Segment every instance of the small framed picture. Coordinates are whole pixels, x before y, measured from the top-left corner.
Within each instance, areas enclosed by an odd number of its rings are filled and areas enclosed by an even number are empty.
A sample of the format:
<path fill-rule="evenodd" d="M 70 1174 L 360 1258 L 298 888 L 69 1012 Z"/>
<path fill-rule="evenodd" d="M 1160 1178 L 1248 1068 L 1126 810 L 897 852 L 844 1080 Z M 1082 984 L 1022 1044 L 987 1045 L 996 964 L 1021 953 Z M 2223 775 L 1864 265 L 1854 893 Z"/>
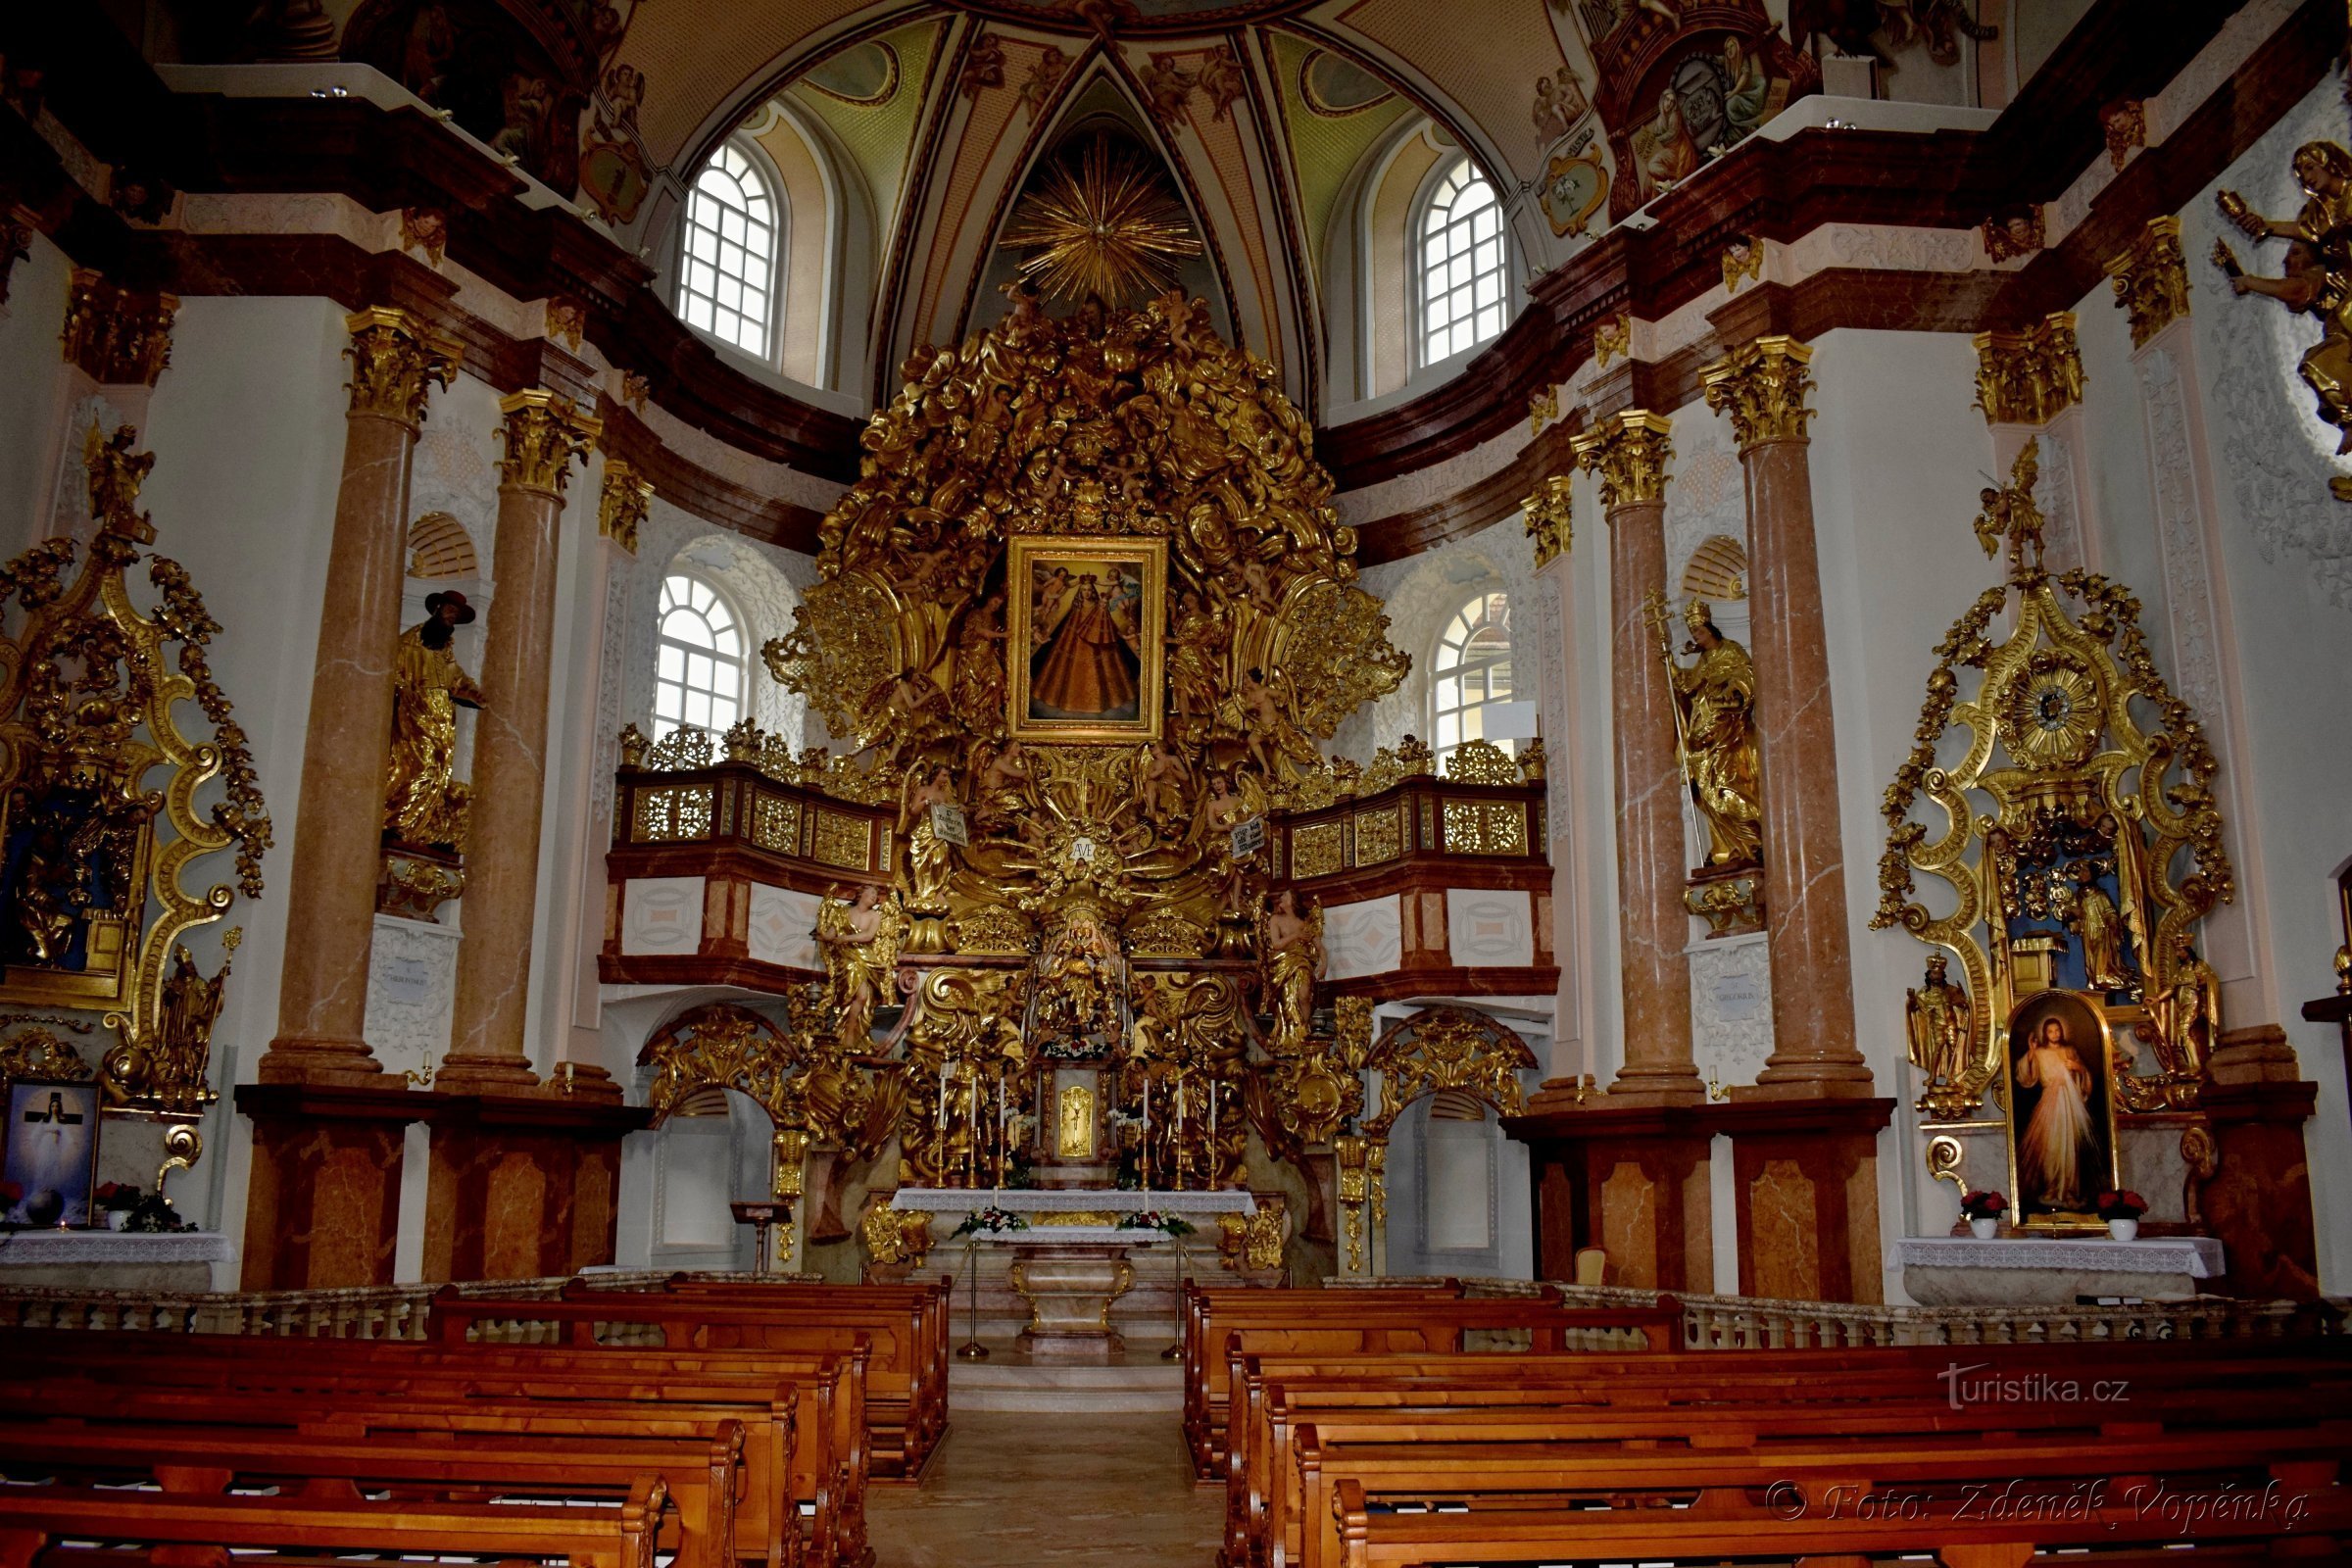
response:
<path fill-rule="evenodd" d="M 2099 1193 L 2119 1187 L 2113 1091 L 2113 1048 L 2107 1023 L 2091 994 L 2052 989 L 2026 998 L 2012 1013 L 2007 1052 L 2010 1161 L 2015 1224 L 2024 1229 L 2095 1231 L 2104 1228 L 2095 1207 Z"/>
<path fill-rule="evenodd" d="M 91 1224 L 101 1105 L 99 1085 L 93 1080 L 77 1082 L 19 1079 L 9 1084 L 6 1127 L 0 1134 L 0 1224 L 23 1227 L 82 1228 Z"/>

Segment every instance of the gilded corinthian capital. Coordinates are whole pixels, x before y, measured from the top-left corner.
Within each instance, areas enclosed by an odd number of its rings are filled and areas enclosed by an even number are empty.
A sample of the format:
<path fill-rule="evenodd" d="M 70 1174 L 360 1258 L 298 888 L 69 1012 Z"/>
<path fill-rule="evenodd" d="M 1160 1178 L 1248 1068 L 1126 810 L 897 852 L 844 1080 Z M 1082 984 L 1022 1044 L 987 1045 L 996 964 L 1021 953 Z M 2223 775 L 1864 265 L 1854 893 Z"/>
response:
<path fill-rule="evenodd" d="M 1980 333 L 1973 340 L 1979 355 L 1978 403 L 1991 424 L 2043 425 L 2082 398 L 2085 379 L 2078 348 L 2074 314 L 2060 311 L 2022 330 Z"/>
<path fill-rule="evenodd" d="M 1662 502 L 1667 479 L 1667 465 L 1671 455 L 1670 420 L 1646 410 L 1625 410 L 1598 421 L 1594 427 L 1575 438 L 1574 449 L 1579 466 L 1599 475 L 1603 508 Z"/>
<path fill-rule="evenodd" d="M 565 489 L 571 461 L 585 458 L 602 431 L 601 421 L 579 414 L 573 401 L 540 387 L 514 393 L 500 403 L 503 421 L 500 432 L 505 454 L 499 463 L 502 484 L 560 497 Z"/>
<path fill-rule="evenodd" d="M 2180 219 L 2167 216 L 2148 220 L 2132 247 L 2104 264 L 2119 305 L 2127 311 L 2134 349 L 2140 348 L 2174 320 L 2189 315 L 2189 284 L 2181 243 Z"/>
<path fill-rule="evenodd" d="M 350 413 L 391 419 L 414 428 L 424 418 L 426 394 L 433 383 L 446 387 L 454 380 L 462 360 L 461 346 L 454 337 L 435 332 L 406 311 L 379 306 L 350 315 L 346 323 L 353 340 L 345 355 L 352 363 Z"/>
<path fill-rule="evenodd" d="M 1704 398 L 1711 409 L 1730 416 L 1742 454 L 1766 443 L 1807 441 L 1806 421 L 1816 413 L 1804 406 L 1812 384 L 1807 368 L 1812 350 L 1785 334 L 1764 335 L 1703 370 Z"/>
<path fill-rule="evenodd" d="M 606 460 L 600 507 L 600 531 L 633 556 L 637 551 L 642 524 L 648 515 L 656 486 L 642 477 L 626 460 L 609 454 Z"/>

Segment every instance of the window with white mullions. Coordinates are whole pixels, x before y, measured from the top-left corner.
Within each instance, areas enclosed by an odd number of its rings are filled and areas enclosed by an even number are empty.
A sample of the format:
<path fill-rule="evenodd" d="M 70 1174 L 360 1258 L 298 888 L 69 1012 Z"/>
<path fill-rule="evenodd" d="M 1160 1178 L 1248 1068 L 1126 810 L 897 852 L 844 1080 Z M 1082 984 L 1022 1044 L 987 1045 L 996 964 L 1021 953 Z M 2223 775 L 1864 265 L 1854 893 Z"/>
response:
<path fill-rule="evenodd" d="M 743 715 L 746 684 L 745 638 L 740 620 L 727 601 L 713 587 L 695 575 L 680 572 L 663 580 L 659 611 L 654 738 L 659 739 L 682 725 L 724 732 Z"/>
<path fill-rule="evenodd" d="M 723 144 L 694 179 L 683 226 L 677 287 L 677 310 L 688 325 L 764 360 L 772 357 L 773 322 L 776 318 L 780 215 L 776 192 L 760 162 L 745 149 L 731 142 Z"/>
<path fill-rule="evenodd" d="M 1432 666 L 1432 725 L 1434 750 L 1441 764 L 1450 752 L 1468 740 L 1488 739 L 1486 727 L 1492 706 L 1512 701 L 1515 694 L 1508 597 L 1501 591 L 1488 591 L 1475 596 L 1453 615 L 1441 638 Z M 1503 738 L 1493 743 L 1515 756 L 1519 743 Z"/>
<path fill-rule="evenodd" d="M 1434 186 L 1416 227 L 1417 368 L 1435 364 L 1497 336 L 1504 326 L 1507 256 L 1500 204 L 1494 188 L 1467 158 L 1460 158 Z"/>

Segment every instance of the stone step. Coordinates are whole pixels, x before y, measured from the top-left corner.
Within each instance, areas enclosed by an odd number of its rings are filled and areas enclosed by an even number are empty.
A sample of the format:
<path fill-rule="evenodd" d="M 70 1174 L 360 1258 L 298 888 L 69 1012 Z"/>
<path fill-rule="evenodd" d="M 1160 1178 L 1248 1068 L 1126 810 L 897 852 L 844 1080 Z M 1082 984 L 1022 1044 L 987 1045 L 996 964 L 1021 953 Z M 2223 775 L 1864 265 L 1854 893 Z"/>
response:
<path fill-rule="evenodd" d="M 1046 1413 L 1179 1413 L 1182 1406 L 1181 1368 L 1177 1362 L 1160 1359 L 1154 1348 L 1130 1342 L 1128 1355 L 1119 1363 L 1092 1365 L 1035 1361 L 1020 1353 L 1008 1336 L 987 1342 L 991 1358 L 981 1361 L 956 1360 L 951 1369 L 949 1391 L 950 1421 L 959 1412 L 1024 1411 Z"/>

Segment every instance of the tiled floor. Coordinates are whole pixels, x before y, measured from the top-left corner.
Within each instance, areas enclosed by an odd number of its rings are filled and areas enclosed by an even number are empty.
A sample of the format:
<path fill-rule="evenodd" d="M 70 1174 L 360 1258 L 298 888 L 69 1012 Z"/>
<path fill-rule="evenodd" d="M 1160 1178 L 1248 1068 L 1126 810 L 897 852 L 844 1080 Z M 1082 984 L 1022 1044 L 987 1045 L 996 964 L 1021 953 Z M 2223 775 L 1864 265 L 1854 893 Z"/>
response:
<path fill-rule="evenodd" d="M 1185 1461 L 1175 1414 L 1092 1415 L 971 1412 L 953 1414 L 948 1438 L 917 1488 L 876 1484 L 868 1492 L 869 1537 L 881 1568 L 990 1568 L 1036 1564 L 1164 1564 L 1208 1568 L 1219 1543 L 1223 1513 L 1222 1491 L 1195 1488 Z"/>

